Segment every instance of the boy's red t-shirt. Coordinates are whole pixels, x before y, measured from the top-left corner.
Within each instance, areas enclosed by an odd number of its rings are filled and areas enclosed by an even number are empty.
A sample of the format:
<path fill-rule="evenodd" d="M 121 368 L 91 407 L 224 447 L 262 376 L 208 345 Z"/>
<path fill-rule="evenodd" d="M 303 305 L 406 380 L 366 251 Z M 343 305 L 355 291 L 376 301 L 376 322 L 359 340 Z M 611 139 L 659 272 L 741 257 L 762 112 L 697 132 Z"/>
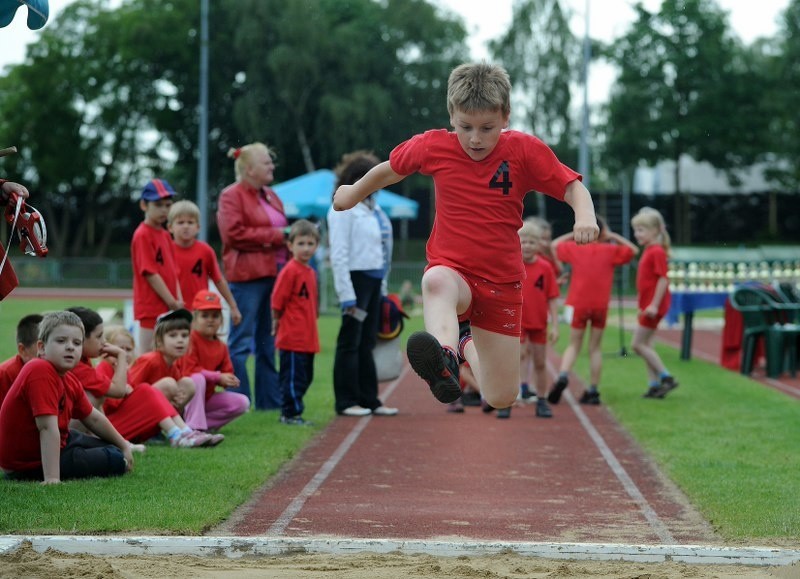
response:
<path fill-rule="evenodd" d="M 178 279 L 178 267 L 175 259 L 174 244 L 170 235 L 165 229 L 153 227 L 143 222 L 136 229 L 131 242 L 131 255 L 133 271 L 133 301 L 134 319 L 155 318 L 169 310 L 166 304 L 151 287 L 145 276 L 157 274 L 161 276 L 172 295 L 177 297 Z M 188 299 L 184 295 L 184 302 Z"/>
<path fill-rule="evenodd" d="M 630 262 L 634 255 L 633 251 L 629 246 L 603 242 L 580 245 L 570 240 L 557 244 L 556 255 L 560 261 L 571 264 L 572 268 L 567 296 L 565 303 L 576 308 L 585 309 L 608 309 L 613 284 L 615 267 Z"/>
<path fill-rule="evenodd" d="M 390 154 L 390 166 L 397 174 L 408 175 L 417 172 L 434 177 L 436 208 L 434 223 L 426 248 L 429 265 L 445 265 L 497 283 L 521 281 L 524 271 L 518 232 L 522 224 L 523 200 L 528 193 L 534 190 L 563 201 L 567 184 L 582 177 L 561 163 L 549 147 L 537 138 L 517 131 L 503 131 L 493 152 L 483 161 L 472 161 L 462 148 L 455 133 L 442 129 L 419 134 L 397 146 Z"/>
<path fill-rule="evenodd" d="M 0 406 L 2 406 L 3 401 L 14 381 L 20 372 L 24 364 L 23 359 L 18 354 L 0 364 Z"/>
<path fill-rule="evenodd" d="M 659 278 L 668 278 L 668 263 L 666 251 L 662 245 L 652 244 L 645 247 L 638 264 L 636 281 L 638 297 L 638 308 L 643 311 L 652 301 Z M 671 295 L 667 287 L 663 298 L 659 304 L 658 315 L 662 317 L 668 312 L 671 300 Z"/>
<path fill-rule="evenodd" d="M 534 262 L 524 262 L 526 276 L 523 282 L 522 294 L 523 298 L 522 313 L 522 330 L 542 330 L 547 328 L 549 309 L 549 301 L 560 296 L 555 272 L 549 262 L 538 255 Z"/>
<path fill-rule="evenodd" d="M 101 398 L 107 395 L 111 385 L 111 378 L 107 378 L 103 374 L 99 373 L 88 358 L 82 357 L 80 361 L 75 368 L 71 371 L 78 379 L 84 390 L 90 393 L 97 398 Z"/>
<path fill-rule="evenodd" d="M 275 341 L 276 347 L 282 350 L 304 353 L 316 353 L 320 351 L 317 323 L 317 309 L 318 299 L 316 274 L 310 266 L 303 264 L 292 258 L 278 274 L 272 294 L 272 309 L 282 312 Z"/>
<path fill-rule="evenodd" d="M 76 376 L 71 371 L 60 376 L 51 362 L 37 358 L 26 363 L 12 386 L 0 410 L 0 468 L 11 471 L 22 471 L 35 469 L 41 466 L 41 458 L 40 435 L 34 419 L 38 416 L 52 415 L 57 417 L 61 440 L 60 447 L 64 449 L 69 431 L 69 422 L 72 418 L 83 420 L 92 412 L 93 408 Z"/>
<path fill-rule="evenodd" d="M 198 240 L 189 247 L 184 247 L 174 244 L 176 262 L 179 272 L 179 282 L 184 301 L 189 307 L 198 291 L 207 290 L 209 286 L 209 279 L 217 283 L 223 278 L 216 255 L 212 247 L 203 241 Z"/>

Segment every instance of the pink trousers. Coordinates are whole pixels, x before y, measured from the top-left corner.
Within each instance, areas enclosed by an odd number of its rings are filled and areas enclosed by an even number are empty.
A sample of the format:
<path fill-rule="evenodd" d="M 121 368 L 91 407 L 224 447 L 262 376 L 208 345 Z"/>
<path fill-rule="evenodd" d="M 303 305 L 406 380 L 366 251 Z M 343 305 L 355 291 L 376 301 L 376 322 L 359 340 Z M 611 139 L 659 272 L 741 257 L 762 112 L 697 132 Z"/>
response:
<path fill-rule="evenodd" d="M 198 430 L 218 429 L 244 413 L 248 410 L 250 403 L 249 399 L 244 395 L 236 392 L 216 392 L 206 399 L 206 392 L 207 384 L 205 378 L 202 374 L 198 373 L 191 375 L 196 387 L 195 394 L 184 409 L 184 420 L 189 427 Z"/>

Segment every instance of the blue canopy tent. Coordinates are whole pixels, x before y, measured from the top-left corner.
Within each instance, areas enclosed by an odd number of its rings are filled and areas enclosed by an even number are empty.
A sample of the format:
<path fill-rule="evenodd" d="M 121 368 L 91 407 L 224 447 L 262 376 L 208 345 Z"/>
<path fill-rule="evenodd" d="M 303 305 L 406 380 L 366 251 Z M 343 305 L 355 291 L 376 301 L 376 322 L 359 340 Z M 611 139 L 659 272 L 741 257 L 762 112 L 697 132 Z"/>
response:
<path fill-rule="evenodd" d="M 315 217 L 321 219 L 325 218 L 331 205 L 333 192 L 336 180 L 335 172 L 325 169 L 321 169 L 280 183 L 272 187 L 283 202 L 286 215 L 290 219 Z M 419 204 L 415 201 L 385 190 L 378 190 L 376 197 L 377 202 L 391 219 L 417 219 Z"/>

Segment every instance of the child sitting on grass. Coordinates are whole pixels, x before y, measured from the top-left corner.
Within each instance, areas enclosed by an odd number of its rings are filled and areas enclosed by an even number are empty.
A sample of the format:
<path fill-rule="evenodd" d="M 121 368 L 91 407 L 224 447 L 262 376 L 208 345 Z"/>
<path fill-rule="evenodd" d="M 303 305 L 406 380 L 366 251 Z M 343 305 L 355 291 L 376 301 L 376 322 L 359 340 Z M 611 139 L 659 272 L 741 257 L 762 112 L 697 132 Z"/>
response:
<path fill-rule="evenodd" d="M 62 311 L 46 314 L 40 322 L 38 348 L 40 357 L 25 364 L 10 390 L 0 410 L 0 466 L 8 478 L 20 480 L 39 480 L 46 484 L 55 484 L 67 479 L 119 476 L 132 469 L 134 462 L 129 445 L 103 414 L 90 404 L 79 381 L 70 371 L 79 363 L 84 339 L 83 325 L 79 317 L 72 312 Z M 74 417 L 80 421 L 99 438 L 85 435 L 68 428 L 69 420 Z"/>
<path fill-rule="evenodd" d="M 37 357 L 38 326 L 42 319 L 41 314 L 31 314 L 23 317 L 18 323 L 16 331 L 17 354 L 0 364 L 0 407 L 2 402 L 25 363 Z"/>

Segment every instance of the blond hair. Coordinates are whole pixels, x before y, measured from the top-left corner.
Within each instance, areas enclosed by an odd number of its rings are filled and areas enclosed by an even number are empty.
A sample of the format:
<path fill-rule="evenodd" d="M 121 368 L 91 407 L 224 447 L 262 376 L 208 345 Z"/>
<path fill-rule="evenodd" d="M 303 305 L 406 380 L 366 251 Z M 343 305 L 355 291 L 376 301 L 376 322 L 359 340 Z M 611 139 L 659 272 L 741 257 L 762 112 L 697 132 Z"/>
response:
<path fill-rule="evenodd" d="M 465 63 L 455 68 L 451 73 L 448 80 L 447 97 L 447 105 L 448 111 L 451 116 L 457 111 L 463 112 L 468 114 L 487 111 L 500 111 L 504 117 L 508 117 L 510 113 L 510 100 L 511 84 L 507 71 L 500 66 L 484 63 Z"/>
<path fill-rule="evenodd" d="M 189 217 L 195 219 L 199 224 L 200 218 L 200 209 L 194 202 L 187 200 L 176 201 L 170 208 L 168 215 L 168 224 L 172 224 L 174 220 L 180 217 Z"/>
<path fill-rule="evenodd" d="M 133 334 L 125 327 L 121 325 L 113 325 L 104 327 L 104 338 L 107 343 L 116 345 L 115 340 L 120 337 L 128 338 L 133 346 L 133 351 L 131 354 L 130 364 L 136 357 L 136 343 Z"/>
<path fill-rule="evenodd" d="M 550 223 L 545 219 L 539 216 L 529 216 L 524 219 L 524 222 L 533 224 L 538 226 L 543 231 L 548 231 L 552 232 L 552 227 Z"/>
<path fill-rule="evenodd" d="M 528 236 L 533 237 L 537 239 L 541 239 L 542 235 L 542 229 L 539 223 L 532 220 L 526 219 L 523 223 L 522 227 L 518 230 L 519 237 Z"/>
<path fill-rule="evenodd" d="M 73 312 L 64 310 L 60 311 L 46 313 L 39 324 L 38 331 L 38 340 L 46 344 L 51 335 L 61 325 L 77 327 L 81 330 L 81 336 L 85 338 L 85 332 L 83 323 L 78 315 Z"/>
<path fill-rule="evenodd" d="M 266 152 L 274 161 L 275 155 L 274 151 L 265 144 L 261 142 L 256 142 L 237 148 L 230 148 L 227 152 L 227 156 L 235 160 L 234 167 L 237 180 L 241 180 L 246 168 L 252 165 L 254 156 L 257 152 Z"/>
<path fill-rule="evenodd" d="M 656 242 L 664 248 L 668 253 L 671 245 L 671 240 L 667 230 L 665 221 L 661 213 L 656 209 L 649 207 L 643 207 L 631 218 L 631 225 L 636 228 L 637 226 L 656 231 Z"/>

